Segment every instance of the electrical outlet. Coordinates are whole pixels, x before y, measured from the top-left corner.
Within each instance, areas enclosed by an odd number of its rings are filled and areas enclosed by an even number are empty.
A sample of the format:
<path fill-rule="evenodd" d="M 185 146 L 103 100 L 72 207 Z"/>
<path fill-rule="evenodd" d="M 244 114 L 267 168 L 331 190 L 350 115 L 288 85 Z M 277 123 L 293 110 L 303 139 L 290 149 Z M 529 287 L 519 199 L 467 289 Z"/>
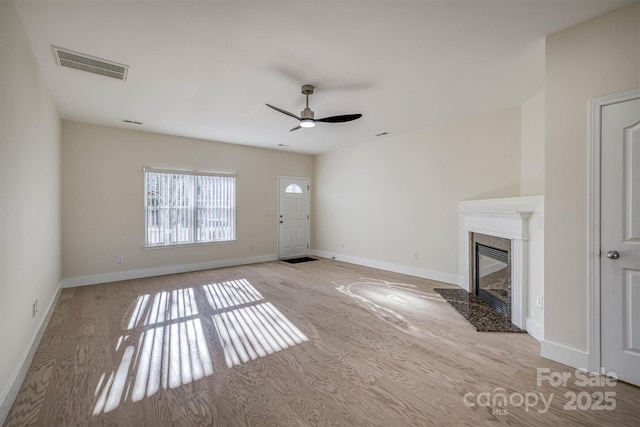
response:
<path fill-rule="evenodd" d="M 38 312 L 38 300 L 36 299 L 32 305 L 32 319 L 33 317 L 34 319 Z"/>
<path fill-rule="evenodd" d="M 341 243 L 341 249 L 344 249 L 344 243 Z"/>
<path fill-rule="evenodd" d="M 419 256 L 418 252 L 413 252 L 413 259 L 417 260 Z"/>
<path fill-rule="evenodd" d="M 116 263 L 118 264 L 122 264 L 124 263 L 124 259 L 123 256 L 117 256 L 116 259 Z"/>
<path fill-rule="evenodd" d="M 536 306 L 541 309 L 543 308 L 543 298 L 542 296 L 538 296 L 536 299 Z"/>

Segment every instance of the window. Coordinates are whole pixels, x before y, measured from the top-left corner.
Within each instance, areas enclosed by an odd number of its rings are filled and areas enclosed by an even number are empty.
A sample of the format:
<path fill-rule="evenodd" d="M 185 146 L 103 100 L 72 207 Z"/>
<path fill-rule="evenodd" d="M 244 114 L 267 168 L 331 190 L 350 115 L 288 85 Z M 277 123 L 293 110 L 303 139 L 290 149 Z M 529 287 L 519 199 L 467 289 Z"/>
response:
<path fill-rule="evenodd" d="M 285 192 L 286 193 L 297 193 L 302 194 L 303 192 L 302 188 L 297 184 L 290 184 L 286 187 Z"/>
<path fill-rule="evenodd" d="M 164 170 L 144 168 L 145 188 L 145 246 L 162 246 L 210 242 L 231 241 L 236 239 L 235 214 L 235 175 Z"/>

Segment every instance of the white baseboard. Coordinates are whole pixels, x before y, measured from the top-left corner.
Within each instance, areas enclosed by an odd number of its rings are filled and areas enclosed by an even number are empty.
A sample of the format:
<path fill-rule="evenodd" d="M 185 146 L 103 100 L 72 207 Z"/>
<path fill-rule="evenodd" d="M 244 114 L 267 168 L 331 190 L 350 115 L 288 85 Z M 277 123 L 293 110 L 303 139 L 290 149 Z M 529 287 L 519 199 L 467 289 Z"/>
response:
<path fill-rule="evenodd" d="M 271 254 L 259 256 L 219 260 L 197 263 L 177 265 L 165 266 L 160 267 L 99 274 L 67 278 L 63 279 L 62 284 L 63 288 L 67 288 L 104 283 L 149 277 L 171 274 L 203 270 L 226 267 L 274 261 L 278 259 L 277 254 Z"/>
<path fill-rule="evenodd" d="M 25 350 L 14 372 L 11 376 L 8 383 L 0 396 L 0 425 L 2 425 L 8 415 L 22 385 L 37 349 L 58 301 L 62 288 L 62 282 L 60 282 L 52 299 L 49 303 L 34 332 L 31 338 L 30 343 Z"/>
<path fill-rule="evenodd" d="M 541 343 L 544 339 L 544 326 L 541 324 L 527 317 L 526 322 L 526 327 L 527 333 Z"/>
<path fill-rule="evenodd" d="M 429 270 L 425 269 L 380 261 L 328 252 L 316 250 L 311 250 L 312 255 L 318 256 L 329 259 L 334 258 L 337 260 L 359 265 L 405 274 L 409 275 L 452 284 L 458 284 L 458 275 Z"/>
<path fill-rule="evenodd" d="M 587 370 L 589 365 L 589 354 L 585 352 L 547 341 L 543 340 L 541 343 L 541 356 L 548 359 L 579 369 Z"/>
<path fill-rule="evenodd" d="M 456 284 L 460 287 L 468 292 L 469 292 L 469 280 L 461 275 L 459 276 L 458 276 Z"/>

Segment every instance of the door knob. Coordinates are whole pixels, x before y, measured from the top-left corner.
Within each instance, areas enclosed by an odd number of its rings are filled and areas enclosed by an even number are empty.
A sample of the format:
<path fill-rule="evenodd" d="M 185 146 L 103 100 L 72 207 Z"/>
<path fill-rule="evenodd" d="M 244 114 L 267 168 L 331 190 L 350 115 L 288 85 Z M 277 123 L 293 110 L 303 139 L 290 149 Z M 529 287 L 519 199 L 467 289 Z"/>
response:
<path fill-rule="evenodd" d="M 619 257 L 619 253 L 615 250 L 608 250 L 606 254 L 607 258 L 612 259 L 618 259 Z"/>

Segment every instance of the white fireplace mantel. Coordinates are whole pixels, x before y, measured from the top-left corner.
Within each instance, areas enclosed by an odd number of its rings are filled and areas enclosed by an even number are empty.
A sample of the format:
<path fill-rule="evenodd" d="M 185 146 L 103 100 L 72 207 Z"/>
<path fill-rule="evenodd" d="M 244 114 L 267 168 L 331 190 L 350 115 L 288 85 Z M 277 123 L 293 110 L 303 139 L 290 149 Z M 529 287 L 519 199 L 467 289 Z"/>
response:
<path fill-rule="evenodd" d="M 516 238 L 523 240 L 529 240 L 528 229 L 528 219 L 532 212 L 506 211 L 460 211 L 464 219 L 464 228 L 471 231 L 509 239 Z"/>
<path fill-rule="evenodd" d="M 495 206 L 489 207 L 483 200 L 475 202 L 471 201 L 461 202 L 459 212 L 461 217 L 460 248 L 460 269 L 461 287 L 471 292 L 470 249 L 470 233 L 477 233 L 511 239 L 511 287 L 512 300 L 511 305 L 511 320 L 513 324 L 525 330 L 526 324 L 528 301 L 528 242 L 529 238 L 528 229 L 528 221 L 532 212 L 528 210 L 496 210 Z"/>

